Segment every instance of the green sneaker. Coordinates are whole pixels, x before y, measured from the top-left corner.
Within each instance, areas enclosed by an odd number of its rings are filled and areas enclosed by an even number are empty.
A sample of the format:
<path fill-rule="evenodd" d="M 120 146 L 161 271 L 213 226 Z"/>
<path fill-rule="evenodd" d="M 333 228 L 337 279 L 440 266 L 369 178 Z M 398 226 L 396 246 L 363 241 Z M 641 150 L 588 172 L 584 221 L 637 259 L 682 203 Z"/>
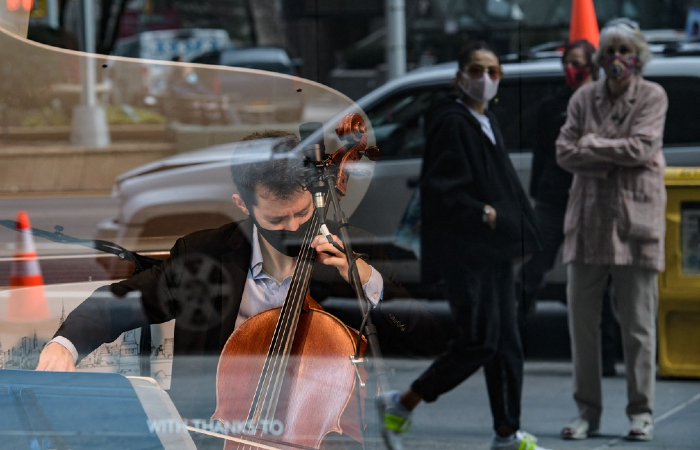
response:
<path fill-rule="evenodd" d="M 388 430 L 398 433 L 402 434 L 407 432 L 410 428 L 411 422 L 410 418 L 401 416 L 393 413 L 388 410 L 386 410 L 384 414 L 384 427 Z"/>
<path fill-rule="evenodd" d="M 401 434 L 405 433 L 409 430 L 411 423 L 411 411 L 407 410 L 399 401 L 400 391 L 392 390 L 380 394 L 377 399 L 379 411 L 382 412 L 384 428 L 394 433 Z"/>
<path fill-rule="evenodd" d="M 494 437 L 491 444 L 491 450 L 548 450 L 537 445 L 537 438 L 531 434 L 523 431 L 517 431 L 510 441 L 503 442 L 498 440 Z"/>
<path fill-rule="evenodd" d="M 399 403 L 400 392 L 395 390 L 381 393 L 376 399 L 377 410 L 379 414 L 379 420 L 382 432 L 382 437 L 388 450 L 403 450 L 403 447 L 400 436 L 409 430 L 411 423 L 410 417 L 411 413 Z"/>

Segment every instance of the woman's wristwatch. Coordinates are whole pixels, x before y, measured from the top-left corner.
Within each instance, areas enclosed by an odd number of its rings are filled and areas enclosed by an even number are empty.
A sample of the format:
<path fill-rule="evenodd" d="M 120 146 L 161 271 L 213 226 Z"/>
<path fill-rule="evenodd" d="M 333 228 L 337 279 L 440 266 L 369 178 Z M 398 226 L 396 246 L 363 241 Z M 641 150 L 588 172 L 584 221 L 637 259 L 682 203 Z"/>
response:
<path fill-rule="evenodd" d="M 491 214 L 493 213 L 493 209 L 487 205 L 485 205 L 483 211 L 482 218 L 482 222 L 486 224 L 488 224 L 490 220 Z"/>

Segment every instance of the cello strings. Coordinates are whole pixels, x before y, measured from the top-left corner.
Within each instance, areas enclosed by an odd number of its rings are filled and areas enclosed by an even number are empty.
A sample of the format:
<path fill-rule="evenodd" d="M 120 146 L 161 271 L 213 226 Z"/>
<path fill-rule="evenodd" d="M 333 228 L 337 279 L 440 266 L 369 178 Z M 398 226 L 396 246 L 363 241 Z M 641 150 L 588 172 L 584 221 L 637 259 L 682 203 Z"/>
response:
<path fill-rule="evenodd" d="M 313 271 L 313 265 L 315 250 L 310 247 L 311 240 L 318 232 L 319 224 L 318 211 L 314 211 L 311 225 L 305 234 L 301 252 L 296 262 L 294 274 L 290 288 L 278 322 L 268 356 L 273 359 L 272 363 L 273 369 L 267 368 L 263 381 L 264 385 L 261 394 L 270 404 L 266 414 L 268 419 L 273 417 L 276 405 L 283 380 L 284 370 L 287 366 L 296 330 L 306 295 L 309 280 Z M 261 407 L 257 411 L 262 414 Z"/>
<path fill-rule="evenodd" d="M 263 412 L 262 409 L 269 404 L 269 400 L 270 374 L 277 372 L 279 348 L 279 341 L 283 338 L 284 330 L 280 326 L 285 317 L 289 315 L 286 311 L 290 310 L 291 302 L 285 301 L 281 310 L 281 313 L 274 331 L 271 345 L 266 358 L 256 392 L 248 415 L 248 419 L 257 429 L 257 424 Z M 291 298 L 288 293 L 287 299 Z M 295 266 L 295 273 L 297 271 Z"/>
<path fill-rule="evenodd" d="M 281 333 L 278 337 L 274 353 L 276 370 L 271 374 L 276 375 L 273 387 L 272 397 L 273 409 L 267 415 L 273 414 L 280 388 L 283 380 L 284 370 L 287 365 L 300 315 L 305 299 L 305 288 L 308 284 L 312 271 L 312 267 L 314 250 L 310 246 L 310 242 L 315 233 L 318 226 L 318 218 L 314 212 L 311 225 L 304 238 L 305 245 L 302 246 L 302 252 L 297 260 L 295 270 L 299 275 L 293 276 L 294 286 L 290 287 L 291 292 L 287 297 L 289 306 L 282 309 L 283 315 L 279 321 Z"/>
<path fill-rule="evenodd" d="M 256 409 L 255 418 L 260 420 L 263 416 L 268 419 L 274 418 L 277 403 L 294 338 L 294 332 L 297 327 L 305 296 L 302 290 L 307 283 L 311 272 L 311 266 L 309 258 L 314 252 L 307 244 L 297 262 L 296 273 L 292 280 L 297 280 L 291 288 L 286 301 L 282 309 L 269 354 L 270 361 L 263 375 L 262 384 L 260 391 L 260 396 L 263 400 Z M 315 219 L 313 225 L 307 233 L 316 227 Z M 308 242 L 308 233 L 305 237 L 305 242 Z"/>
<path fill-rule="evenodd" d="M 256 392 L 248 417 L 257 429 L 257 423 L 263 414 L 269 419 L 274 415 L 278 396 L 283 378 L 284 369 L 287 365 L 294 333 L 298 324 L 300 312 L 306 297 L 302 291 L 308 284 L 312 270 L 312 256 L 314 251 L 309 244 L 318 227 L 318 215 L 314 212 L 311 225 L 304 236 L 304 243 L 299 257 L 296 262 L 291 286 L 280 314 L 271 345 Z"/>

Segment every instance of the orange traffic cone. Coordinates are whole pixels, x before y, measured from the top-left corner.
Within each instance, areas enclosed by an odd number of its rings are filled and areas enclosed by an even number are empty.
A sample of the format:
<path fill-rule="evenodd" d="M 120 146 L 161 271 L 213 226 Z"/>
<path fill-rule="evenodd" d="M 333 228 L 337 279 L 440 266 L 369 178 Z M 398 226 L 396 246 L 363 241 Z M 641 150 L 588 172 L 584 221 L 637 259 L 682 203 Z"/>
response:
<path fill-rule="evenodd" d="M 48 318 L 49 312 L 44 290 L 44 283 L 34 243 L 28 216 L 25 211 L 20 211 L 17 217 L 16 228 L 18 233 L 16 241 L 16 248 L 13 262 L 11 266 L 10 285 L 11 289 L 9 293 L 7 319 L 11 321 L 28 321 L 42 320 Z"/>
<path fill-rule="evenodd" d="M 577 40 L 584 39 L 588 40 L 594 47 L 598 48 L 599 38 L 599 30 L 593 0 L 572 0 L 570 25 L 569 42 L 573 42 Z"/>

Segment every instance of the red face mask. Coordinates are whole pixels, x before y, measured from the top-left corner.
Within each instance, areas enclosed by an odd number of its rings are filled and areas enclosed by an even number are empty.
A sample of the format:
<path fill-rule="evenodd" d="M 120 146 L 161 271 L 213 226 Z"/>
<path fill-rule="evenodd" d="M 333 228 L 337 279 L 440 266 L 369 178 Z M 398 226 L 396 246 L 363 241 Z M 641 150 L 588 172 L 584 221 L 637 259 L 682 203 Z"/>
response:
<path fill-rule="evenodd" d="M 564 68 L 565 79 L 566 83 L 571 89 L 575 90 L 583 84 L 589 76 L 590 74 L 588 67 L 582 67 L 568 66 Z"/>

